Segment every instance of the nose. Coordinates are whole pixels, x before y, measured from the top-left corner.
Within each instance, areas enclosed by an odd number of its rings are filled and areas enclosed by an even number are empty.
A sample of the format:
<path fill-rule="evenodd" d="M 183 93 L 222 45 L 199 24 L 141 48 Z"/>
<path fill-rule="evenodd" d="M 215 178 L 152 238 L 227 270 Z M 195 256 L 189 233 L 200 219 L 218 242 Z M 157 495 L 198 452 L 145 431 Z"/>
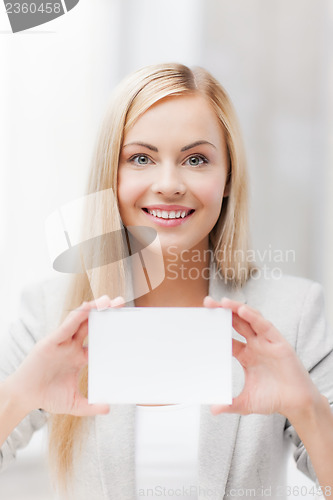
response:
<path fill-rule="evenodd" d="M 161 165 L 156 170 L 156 176 L 152 185 L 152 191 L 156 194 L 162 194 L 166 196 L 183 195 L 186 190 L 186 186 L 181 171 L 181 167 L 175 165 L 169 164 Z"/>

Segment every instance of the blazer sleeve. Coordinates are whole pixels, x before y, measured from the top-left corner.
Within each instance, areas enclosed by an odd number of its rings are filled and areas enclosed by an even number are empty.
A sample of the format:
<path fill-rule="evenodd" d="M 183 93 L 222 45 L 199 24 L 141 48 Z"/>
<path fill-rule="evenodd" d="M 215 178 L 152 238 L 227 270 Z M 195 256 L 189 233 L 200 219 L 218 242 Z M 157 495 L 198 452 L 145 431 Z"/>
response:
<path fill-rule="evenodd" d="M 333 336 L 332 331 L 329 327 L 325 318 L 325 308 L 323 291 L 322 286 L 317 283 L 312 283 L 309 288 L 304 300 L 301 317 L 299 324 L 296 345 L 296 351 L 299 357 L 308 371 L 313 381 L 318 388 L 321 394 L 327 397 L 333 412 Z M 294 453 L 294 458 L 297 464 L 297 468 L 318 484 L 317 478 L 309 456 L 302 442 L 290 422 L 287 420 L 285 431 L 285 436 L 290 439 L 296 446 Z"/>
<path fill-rule="evenodd" d="M 20 319 L 11 325 L 5 336 L 1 341 L 0 356 L 0 380 L 4 380 L 12 373 L 16 370 L 37 342 L 45 333 L 45 313 L 44 306 L 43 289 L 42 285 L 36 286 L 25 289 L 21 296 L 20 313 Z M 43 426 L 47 419 L 48 414 L 42 410 L 35 410 L 24 418 L 7 439 L 0 450 L 0 470 L 2 470 L 16 457 L 16 450 L 27 445 L 31 438 L 34 431 Z"/>

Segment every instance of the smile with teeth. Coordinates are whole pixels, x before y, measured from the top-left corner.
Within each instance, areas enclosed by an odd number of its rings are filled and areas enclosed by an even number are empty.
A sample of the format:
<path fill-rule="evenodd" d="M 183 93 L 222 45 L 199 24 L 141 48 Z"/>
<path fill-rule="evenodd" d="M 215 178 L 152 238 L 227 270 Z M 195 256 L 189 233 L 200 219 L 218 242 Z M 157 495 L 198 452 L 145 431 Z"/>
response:
<path fill-rule="evenodd" d="M 162 210 L 157 210 L 159 209 L 152 210 L 144 208 L 143 210 L 152 215 L 155 217 L 165 219 L 175 219 L 184 218 L 189 215 L 189 214 L 194 212 L 194 210 L 189 210 L 183 211 L 179 210 L 175 211 L 175 210 L 170 211 Z"/>

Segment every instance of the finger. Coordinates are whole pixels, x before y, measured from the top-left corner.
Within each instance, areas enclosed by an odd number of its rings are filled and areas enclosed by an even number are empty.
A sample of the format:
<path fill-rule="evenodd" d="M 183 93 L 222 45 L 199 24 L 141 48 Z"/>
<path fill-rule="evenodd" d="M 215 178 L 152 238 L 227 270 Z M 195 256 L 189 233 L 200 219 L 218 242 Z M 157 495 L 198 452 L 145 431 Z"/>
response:
<path fill-rule="evenodd" d="M 83 345 L 84 364 L 85 366 L 89 361 L 89 350 L 88 345 Z"/>
<path fill-rule="evenodd" d="M 87 304 L 90 309 L 106 310 L 109 306 L 110 308 L 110 299 L 108 295 L 104 295 L 96 299 L 94 299 L 88 302 Z"/>
<path fill-rule="evenodd" d="M 238 311 L 240 307 L 244 306 L 244 303 L 242 302 L 232 300 L 226 297 L 223 297 L 221 300 L 221 306 L 232 310 L 232 312 L 238 314 Z"/>
<path fill-rule="evenodd" d="M 243 305 L 238 311 L 238 315 L 243 319 L 249 323 L 253 329 L 258 335 L 265 336 L 267 340 L 271 341 L 275 340 L 277 336 L 277 332 L 272 323 L 264 318 L 259 312 L 254 310 L 247 305 Z"/>
<path fill-rule="evenodd" d="M 100 310 L 104 310 L 110 307 L 120 307 L 124 305 L 125 304 L 125 300 L 123 297 L 119 296 L 113 299 L 111 299 L 106 295 L 94 300 L 93 300 L 88 303 L 91 308 L 94 308 Z"/>
<path fill-rule="evenodd" d="M 246 343 L 239 341 L 233 338 L 232 341 L 232 354 L 238 361 L 240 356 L 244 350 L 246 346 Z"/>
<path fill-rule="evenodd" d="M 217 307 L 231 309 L 233 313 L 239 314 L 238 313 L 238 311 L 240 307 L 244 305 L 244 303 L 236 301 L 234 301 L 225 297 L 222 298 L 219 302 L 215 300 L 209 296 L 205 296 L 203 303 L 205 307 Z"/>
<path fill-rule="evenodd" d="M 95 416 L 101 414 L 108 414 L 110 410 L 110 406 L 105 404 L 89 404 L 87 399 L 83 397 L 79 397 L 76 403 L 75 407 L 70 414 L 77 416 Z"/>
<path fill-rule="evenodd" d="M 58 343 L 62 343 L 72 337 L 78 330 L 81 324 L 88 318 L 90 310 L 94 307 L 92 301 L 90 302 L 83 302 L 80 307 L 70 312 L 67 316 L 63 322 L 53 335 L 54 340 Z M 98 306 L 102 307 L 108 304 L 110 300 L 108 296 L 103 296 L 94 302 Z"/>
<path fill-rule="evenodd" d="M 75 340 L 81 345 L 83 345 L 85 339 L 88 335 L 88 320 L 85 320 L 80 326 L 77 332 L 73 337 L 73 340 Z"/>
<path fill-rule="evenodd" d="M 53 336 L 57 343 L 61 343 L 73 337 L 73 336 L 78 330 L 83 322 L 87 320 L 89 313 L 89 309 L 84 302 L 81 307 L 70 312 L 63 322 L 56 331 Z"/>
<path fill-rule="evenodd" d="M 74 340 L 76 340 L 83 345 L 84 341 L 88 335 L 88 320 L 85 320 L 80 326 L 77 332 L 73 337 Z M 103 297 L 103 302 L 98 298 L 99 302 L 97 305 L 103 306 L 108 303 L 108 307 L 119 307 L 124 306 L 125 302 L 123 297 L 117 297 L 111 301 L 106 295 L 107 300 Z M 96 301 L 91 301 L 87 304 L 90 310 L 96 307 Z"/>
<path fill-rule="evenodd" d="M 211 413 L 215 416 L 222 413 L 231 413 L 229 410 L 232 405 L 212 405 L 210 408 Z"/>
<path fill-rule="evenodd" d="M 203 303 L 204 307 L 213 308 L 218 307 L 222 307 L 221 303 L 215 300 L 211 297 L 210 296 L 206 296 L 204 299 Z"/>
<path fill-rule="evenodd" d="M 112 307 L 121 307 L 125 305 L 125 301 L 123 297 L 119 296 L 110 301 L 111 308 Z"/>
<path fill-rule="evenodd" d="M 211 412 L 213 415 L 217 415 L 223 413 L 229 413 L 227 414 L 236 413 L 242 415 L 250 414 L 245 405 L 245 398 L 243 397 L 243 393 L 241 393 L 241 394 L 232 400 L 232 404 L 228 405 L 212 405 L 210 408 Z"/>
<path fill-rule="evenodd" d="M 246 338 L 256 335 L 256 333 L 248 323 L 244 320 L 238 317 L 237 319 L 238 309 L 245 304 L 231 300 L 226 298 L 222 298 L 220 302 L 216 301 L 209 296 L 206 296 L 203 303 L 205 307 L 212 308 L 219 307 L 231 309 L 233 314 L 233 318 L 232 321 L 234 329 L 239 333 Z"/>
<path fill-rule="evenodd" d="M 248 322 L 238 316 L 237 313 L 233 313 L 232 320 L 232 325 L 235 330 L 241 335 L 247 339 L 248 339 L 252 338 L 256 336 L 256 333 Z"/>
<path fill-rule="evenodd" d="M 221 302 L 223 306 L 228 307 L 234 312 L 237 312 L 238 316 L 248 322 L 252 328 L 255 333 L 259 335 L 265 335 L 267 339 L 271 341 L 276 339 L 276 335 L 277 331 L 271 323 L 262 316 L 260 312 L 251 307 L 246 304 L 231 300 L 227 298 L 223 298 Z"/>
<path fill-rule="evenodd" d="M 108 300 L 104 300 L 104 297 L 102 302 L 101 303 L 100 298 L 98 304 L 100 307 L 104 305 L 108 302 L 108 307 L 122 307 L 125 303 L 125 302 L 124 298 L 119 296 L 114 299 L 111 300 L 106 296 Z M 86 322 L 82 323 L 75 337 L 78 341 L 83 343 L 84 339 L 88 336 L 88 321 L 84 321 Z M 96 306 L 96 301 L 92 301 L 89 304 L 93 310 Z"/>

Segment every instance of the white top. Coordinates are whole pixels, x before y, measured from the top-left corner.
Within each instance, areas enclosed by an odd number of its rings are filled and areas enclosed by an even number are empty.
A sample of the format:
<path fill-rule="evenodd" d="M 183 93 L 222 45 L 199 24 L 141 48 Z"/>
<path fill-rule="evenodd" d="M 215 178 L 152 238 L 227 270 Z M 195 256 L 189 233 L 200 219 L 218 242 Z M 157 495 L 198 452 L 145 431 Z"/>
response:
<path fill-rule="evenodd" d="M 136 413 L 136 447 L 135 451 L 136 463 L 136 491 L 137 499 L 150 498 L 148 499 L 167 498 L 197 500 L 197 477 L 200 410 L 200 405 L 192 404 L 178 404 L 176 405 L 154 406 L 137 406 Z"/>

